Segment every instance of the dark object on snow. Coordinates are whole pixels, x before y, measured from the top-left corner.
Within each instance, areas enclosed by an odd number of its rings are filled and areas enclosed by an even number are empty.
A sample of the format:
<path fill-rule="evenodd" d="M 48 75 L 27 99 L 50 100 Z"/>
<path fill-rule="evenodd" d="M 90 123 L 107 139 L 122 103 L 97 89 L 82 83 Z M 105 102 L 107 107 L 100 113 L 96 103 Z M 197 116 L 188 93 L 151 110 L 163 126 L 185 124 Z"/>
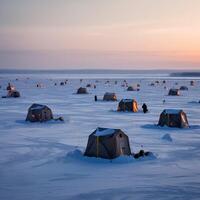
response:
<path fill-rule="evenodd" d="M 192 81 L 190 81 L 190 85 L 193 86 L 195 85 L 195 83 L 192 79 Z"/>
<path fill-rule="evenodd" d="M 182 86 L 181 85 L 180 90 L 188 90 L 188 87 L 186 86 Z"/>
<path fill-rule="evenodd" d="M 137 159 L 141 157 L 144 157 L 150 155 L 150 152 L 145 152 L 144 150 L 140 150 L 138 153 L 134 154 L 133 155 L 135 159 Z"/>
<path fill-rule="evenodd" d="M 127 91 L 138 91 L 141 90 L 137 87 L 129 86 L 127 89 Z"/>
<path fill-rule="evenodd" d="M 51 109 L 48 107 L 44 105 L 37 104 L 33 104 L 28 110 L 28 115 L 27 113 L 26 121 L 35 122 L 42 122 L 47 121 L 53 119 L 53 115 Z"/>
<path fill-rule="evenodd" d="M 189 125 L 186 114 L 181 110 L 167 109 L 163 111 L 160 115 L 160 120 L 159 118 L 158 126 L 166 126 L 171 127 L 184 128 L 188 128 L 189 126 Z"/>
<path fill-rule="evenodd" d="M 54 119 L 56 121 L 64 121 L 64 118 L 63 117 L 59 117 Z"/>
<path fill-rule="evenodd" d="M 104 94 L 103 101 L 117 101 L 117 98 L 115 93 L 111 93 L 107 92 Z"/>
<path fill-rule="evenodd" d="M 180 93 L 179 89 L 170 89 L 168 95 L 171 96 L 179 96 L 180 94 Z"/>
<path fill-rule="evenodd" d="M 6 89 L 8 90 L 6 91 L 10 91 L 15 90 L 15 87 L 9 83 L 8 84 L 8 85 Z"/>
<path fill-rule="evenodd" d="M 96 101 L 97 101 L 97 97 L 96 94 L 94 98 L 95 100 Z"/>
<path fill-rule="evenodd" d="M 66 84 L 64 82 L 60 82 L 60 86 L 64 86 Z"/>
<path fill-rule="evenodd" d="M 87 84 L 86 87 L 91 87 L 91 84 Z"/>
<path fill-rule="evenodd" d="M 8 97 L 12 97 L 16 98 L 20 97 L 20 93 L 19 92 L 15 90 L 12 90 L 8 92 Z"/>
<path fill-rule="evenodd" d="M 81 87 L 77 90 L 77 94 L 88 94 L 87 89 L 82 87 Z"/>
<path fill-rule="evenodd" d="M 147 105 L 144 103 L 142 106 L 142 108 L 144 113 L 148 112 Z"/>
<path fill-rule="evenodd" d="M 138 112 L 138 107 L 137 102 L 133 99 L 122 99 L 119 103 L 118 107 L 118 111 L 125 111 L 134 112 Z"/>
<path fill-rule="evenodd" d="M 16 98 L 20 97 L 20 93 L 18 91 L 14 90 L 9 90 L 7 96 L 2 96 L 2 98 Z"/>
<path fill-rule="evenodd" d="M 99 157 L 107 159 L 113 159 L 119 156 L 124 155 L 131 155 L 131 151 L 129 143 L 129 139 L 127 135 L 122 131 L 119 129 L 98 128 L 97 128 L 89 137 L 86 150 L 84 154 L 85 156 L 94 157 Z"/>

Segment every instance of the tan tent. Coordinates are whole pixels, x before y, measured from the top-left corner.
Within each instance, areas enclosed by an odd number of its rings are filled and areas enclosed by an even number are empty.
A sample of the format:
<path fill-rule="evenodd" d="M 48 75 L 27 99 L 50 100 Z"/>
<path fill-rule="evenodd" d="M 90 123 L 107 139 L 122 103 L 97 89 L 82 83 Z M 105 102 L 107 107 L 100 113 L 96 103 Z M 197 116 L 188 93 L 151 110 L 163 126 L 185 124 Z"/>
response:
<path fill-rule="evenodd" d="M 119 156 L 124 155 L 131 155 L 131 151 L 129 143 L 129 139 L 127 135 L 122 131 L 119 129 L 98 128 L 97 128 L 89 137 L 88 140 L 87 147 L 84 154 L 85 156 L 94 157 L 99 157 L 107 159 L 113 159 Z"/>
<path fill-rule="evenodd" d="M 170 89 L 168 95 L 171 96 L 179 96 L 180 94 L 180 93 L 179 89 Z"/>
<path fill-rule="evenodd" d="M 179 128 L 185 128 L 189 127 L 189 125 L 186 114 L 181 110 L 169 109 L 164 110 L 160 115 L 160 118 L 158 124 L 160 126 L 176 127 Z"/>
<path fill-rule="evenodd" d="M 106 101 L 117 101 L 117 98 L 115 93 L 111 93 L 107 92 L 104 94 L 103 100 Z"/>
<path fill-rule="evenodd" d="M 119 103 L 118 107 L 118 111 L 125 111 L 134 112 L 138 112 L 138 106 L 137 102 L 133 99 L 122 99 Z"/>
<path fill-rule="evenodd" d="M 53 115 L 51 109 L 48 107 L 44 105 L 37 104 L 33 104 L 28 110 L 28 115 L 27 113 L 26 121 L 35 122 L 42 122 L 47 121 L 53 119 Z"/>
<path fill-rule="evenodd" d="M 77 94 L 88 94 L 87 89 L 82 87 L 81 87 L 77 90 Z"/>

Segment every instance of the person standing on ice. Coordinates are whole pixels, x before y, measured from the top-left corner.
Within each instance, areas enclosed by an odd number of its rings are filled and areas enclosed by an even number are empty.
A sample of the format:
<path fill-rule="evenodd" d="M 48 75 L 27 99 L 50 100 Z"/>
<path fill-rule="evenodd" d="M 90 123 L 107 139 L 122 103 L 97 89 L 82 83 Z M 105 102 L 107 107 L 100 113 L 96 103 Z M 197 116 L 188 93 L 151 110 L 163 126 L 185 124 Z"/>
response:
<path fill-rule="evenodd" d="M 144 103 L 142 106 L 142 108 L 144 113 L 148 112 L 147 105 Z"/>
<path fill-rule="evenodd" d="M 97 95 L 94 96 L 95 101 L 97 101 Z"/>

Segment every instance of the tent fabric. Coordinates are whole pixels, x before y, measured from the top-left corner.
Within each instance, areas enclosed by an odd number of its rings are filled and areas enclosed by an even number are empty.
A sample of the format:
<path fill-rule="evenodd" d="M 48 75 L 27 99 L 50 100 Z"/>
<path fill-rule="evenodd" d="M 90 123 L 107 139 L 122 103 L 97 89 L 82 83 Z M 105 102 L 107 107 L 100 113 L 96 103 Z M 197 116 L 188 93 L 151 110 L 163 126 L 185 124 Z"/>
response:
<path fill-rule="evenodd" d="M 137 102 L 133 99 L 122 99 L 119 103 L 118 107 L 118 111 L 125 111 L 134 112 L 138 112 L 138 106 Z"/>
<path fill-rule="evenodd" d="M 185 128 L 189 127 L 189 125 L 186 114 L 182 110 L 178 110 L 168 109 L 169 110 L 165 110 L 160 114 L 159 123 L 158 121 L 158 126 L 166 126 L 170 127 Z"/>
<path fill-rule="evenodd" d="M 106 101 L 117 101 L 117 97 L 115 93 L 111 93 L 107 92 L 104 94 L 103 100 Z"/>
<path fill-rule="evenodd" d="M 113 159 L 122 155 L 131 155 L 131 151 L 129 141 L 129 139 L 127 135 L 119 129 L 118 129 L 117 129 L 97 128 L 91 135 L 89 135 L 87 146 L 84 155 L 90 157 L 99 157 L 107 159 Z"/>
<path fill-rule="evenodd" d="M 51 109 L 48 107 L 44 105 L 37 104 L 33 104 L 28 110 L 28 115 L 27 113 L 26 121 L 35 122 L 42 122 L 47 121 L 53 119 L 53 115 Z"/>
<path fill-rule="evenodd" d="M 77 94 L 87 94 L 88 93 L 86 88 L 81 87 L 77 90 Z"/>

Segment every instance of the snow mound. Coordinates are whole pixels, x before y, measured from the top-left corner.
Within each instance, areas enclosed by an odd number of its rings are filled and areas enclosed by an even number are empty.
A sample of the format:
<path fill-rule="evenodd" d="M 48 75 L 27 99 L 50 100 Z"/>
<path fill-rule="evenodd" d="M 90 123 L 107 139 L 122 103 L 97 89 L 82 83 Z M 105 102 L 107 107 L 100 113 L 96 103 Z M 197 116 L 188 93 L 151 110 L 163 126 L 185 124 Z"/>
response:
<path fill-rule="evenodd" d="M 157 158 L 154 154 L 150 152 L 148 156 L 137 158 L 139 159 L 136 159 L 132 156 L 121 156 L 111 160 L 107 159 L 92 157 L 90 157 L 84 156 L 82 151 L 78 149 L 75 149 L 75 150 L 68 152 L 64 159 L 65 162 L 78 161 L 94 164 L 109 164 L 107 163 L 122 164 L 133 163 L 139 161 L 145 161 L 157 159 Z"/>
<path fill-rule="evenodd" d="M 162 137 L 162 141 L 163 140 L 171 142 L 173 141 L 170 134 L 166 134 Z"/>

